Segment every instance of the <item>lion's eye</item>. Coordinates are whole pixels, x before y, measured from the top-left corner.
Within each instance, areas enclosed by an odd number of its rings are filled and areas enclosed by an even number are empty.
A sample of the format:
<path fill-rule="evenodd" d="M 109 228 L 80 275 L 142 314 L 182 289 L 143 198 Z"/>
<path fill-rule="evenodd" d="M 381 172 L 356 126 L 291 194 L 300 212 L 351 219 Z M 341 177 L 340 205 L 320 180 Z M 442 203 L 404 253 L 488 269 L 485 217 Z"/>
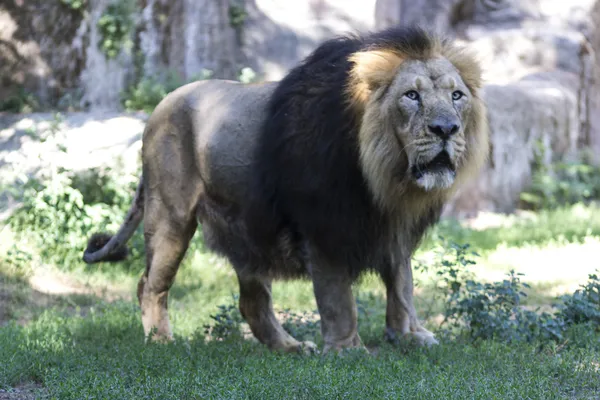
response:
<path fill-rule="evenodd" d="M 420 97 L 418 92 L 414 90 L 411 90 L 407 92 L 406 91 L 405 96 L 412 100 L 419 100 Z"/>
<path fill-rule="evenodd" d="M 452 98 L 455 102 L 456 101 L 460 99 L 464 96 L 464 93 L 459 90 L 452 92 Z"/>

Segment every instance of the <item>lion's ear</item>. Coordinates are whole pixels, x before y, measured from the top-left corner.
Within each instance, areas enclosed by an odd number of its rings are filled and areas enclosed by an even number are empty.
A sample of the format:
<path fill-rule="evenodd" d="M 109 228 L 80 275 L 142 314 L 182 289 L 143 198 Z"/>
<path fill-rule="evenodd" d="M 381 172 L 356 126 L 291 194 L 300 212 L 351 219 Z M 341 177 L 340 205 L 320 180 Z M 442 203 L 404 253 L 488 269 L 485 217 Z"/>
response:
<path fill-rule="evenodd" d="M 369 90 L 374 90 L 382 86 L 387 85 L 393 80 L 397 69 L 403 60 L 398 54 L 391 51 L 381 50 L 375 50 L 371 51 L 365 51 L 352 54 L 349 59 L 354 65 L 352 69 L 353 78 L 367 85 Z"/>

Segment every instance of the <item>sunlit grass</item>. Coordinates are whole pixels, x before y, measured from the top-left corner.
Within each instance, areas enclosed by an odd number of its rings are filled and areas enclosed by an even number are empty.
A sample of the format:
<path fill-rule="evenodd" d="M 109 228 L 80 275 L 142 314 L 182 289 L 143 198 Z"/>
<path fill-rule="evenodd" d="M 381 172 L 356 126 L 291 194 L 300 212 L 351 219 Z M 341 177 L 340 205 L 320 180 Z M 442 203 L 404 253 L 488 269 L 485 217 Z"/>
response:
<path fill-rule="evenodd" d="M 8 228 L 0 231 L 0 301 L 7 311 L 0 334 L 0 389 L 7 389 L 24 382 L 39 382 L 52 398 L 314 398 L 592 398 L 600 389 L 596 366 L 600 360 L 597 335 L 592 332 L 574 334 L 570 340 L 588 342 L 581 347 L 540 350 L 535 344 L 511 345 L 486 341 L 478 345 L 446 342 L 436 349 L 407 351 L 386 344 L 382 339 L 385 320 L 385 291 L 380 278 L 373 274 L 366 275 L 354 286 L 359 312 L 359 332 L 365 344 L 376 354 L 372 357 L 352 354 L 343 358 L 302 357 L 273 354 L 252 340 L 205 343 L 204 327 L 222 304 L 232 304 L 238 291 L 236 275 L 227 261 L 205 250 L 199 234 L 182 264 L 170 294 L 169 309 L 177 343 L 166 346 L 145 346 L 135 292 L 138 280 L 144 269 L 143 256 L 118 264 L 45 264 L 28 242 L 17 241 Z M 559 294 L 571 292 L 600 266 L 600 208 L 578 205 L 558 210 L 518 216 L 494 216 L 492 226 L 476 228 L 476 224 L 446 220 L 433 230 L 414 257 L 422 263 L 434 262 L 440 235 L 451 241 L 470 244 L 479 255 L 472 269 L 477 279 L 487 281 L 502 279 L 511 268 L 526 274 L 522 279 L 532 285 L 524 304 L 549 306 Z M 276 311 L 310 312 L 316 309 L 312 286 L 308 281 L 274 282 L 273 301 Z M 432 272 L 416 271 L 416 307 L 430 328 L 436 328 L 443 305 L 432 296 Z M 30 264 L 11 264 L 6 252 L 13 247 L 33 255 Z M 65 249 L 73 261 L 83 249 Z M 320 343 L 318 331 L 314 340 Z"/>

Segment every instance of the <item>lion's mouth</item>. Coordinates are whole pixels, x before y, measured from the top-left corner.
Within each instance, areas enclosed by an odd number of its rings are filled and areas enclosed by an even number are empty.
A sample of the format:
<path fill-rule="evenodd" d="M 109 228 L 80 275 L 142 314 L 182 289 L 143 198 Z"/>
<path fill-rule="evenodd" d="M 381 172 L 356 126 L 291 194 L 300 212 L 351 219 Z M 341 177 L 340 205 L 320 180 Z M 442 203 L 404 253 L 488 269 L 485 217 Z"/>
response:
<path fill-rule="evenodd" d="M 445 172 L 450 172 L 455 175 L 455 167 L 447 151 L 443 150 L 436 156 L 433 159 L 426 163 L 413 165 L 411 169 L 411 172 L 415 180 L 418 180 L 424 177 L 425 174 L 435 174 Z"/>

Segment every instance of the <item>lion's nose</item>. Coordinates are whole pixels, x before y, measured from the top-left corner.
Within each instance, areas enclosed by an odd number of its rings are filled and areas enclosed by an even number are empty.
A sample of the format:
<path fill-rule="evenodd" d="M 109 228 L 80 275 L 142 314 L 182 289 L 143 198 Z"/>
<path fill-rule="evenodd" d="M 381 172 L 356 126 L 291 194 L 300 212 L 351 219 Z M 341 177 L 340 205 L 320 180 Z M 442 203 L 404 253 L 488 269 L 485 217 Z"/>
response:
<path fill-rule="evenodd" d="M 458 132 L 459 128 L 458 124 L 453 122 L 439 121 L 435 121 L 434 123 L 428 126 L 429 131 L 432 133 L 445 140 L 450 138 L 453 135 Z"/>

